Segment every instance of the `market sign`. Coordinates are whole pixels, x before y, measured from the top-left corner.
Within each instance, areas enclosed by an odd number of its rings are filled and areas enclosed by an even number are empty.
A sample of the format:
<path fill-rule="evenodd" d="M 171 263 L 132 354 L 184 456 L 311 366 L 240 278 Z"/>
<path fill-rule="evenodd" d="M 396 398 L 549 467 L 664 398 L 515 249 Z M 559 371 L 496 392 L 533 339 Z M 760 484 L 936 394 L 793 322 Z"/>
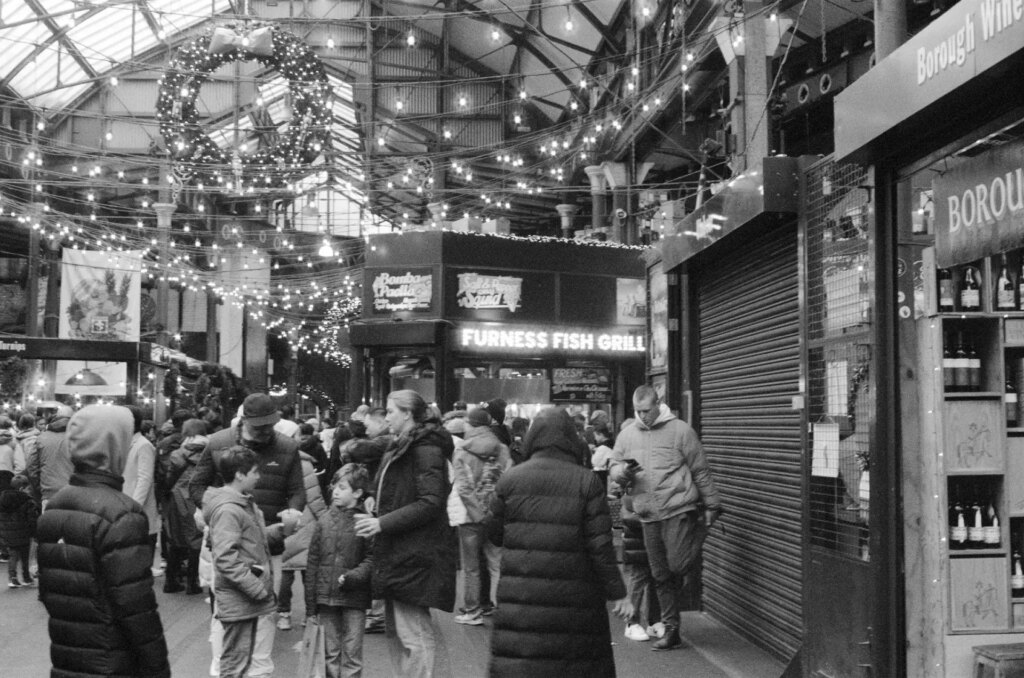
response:
<path fill-rule="evenodd" d="M 936 233 L 936 260 L 940 267 L 947 268 L 1024 246 L 1024 143 L 1014 142 L 994 149 L 956 165 L 933 180 Z"/>
<path fill-rule="evenodd" d="M 372 309 L 374 313 L 389 313 L 401 311 L 425 311 L 431 308 L 433 296 L 433 277 L 431 269 L 412 269 L 395 272 L 391 271 L 367 272 L 373 276 L 369 286 L 372 294 Z"/>
<path fill-rule="evenodd" d="M 478 323 L 461 323 L 454 329 L 455 337 L 454 346 L 456 350 L 483 353 L 536 353 L 574 355 L 618 355 L 641 354 L 645 351 L 644 328 L 614 328 L 602 329 L 531 325 L 513 325 Z"/>
<path fill-rule="evenodd" d="M 523 278 L 519 277 L 503 275 L 488 275 L 472 272 L 458 274 L 458 288 L 456 296 L 456 301 L 459 307 L 477 310 L 482 309 L 506 309 L 513 314 L 519 307 L 522 301 L 522 288 Z"/>
<path fill-rule="evenodd" d="M 1019 0 L 962 0 L 945 9 L 944 13 L 899 47 L 864 75 L 838 94 L 835 101 L 835 156 L 839 161 L 875 142 L 884 143 L 883 135 L 896 136 L 901 133 L 897 126 L 903 123 L 911 124 L 910 119 L 972 80 L 1015 56 L 1024 46 L 1024 4 Z M 959 106 L 962 98 L 951 100 L 950 106 Z"/>
<path fill-rule="evenodd" d="M 551 402 L 611 402 L 613 393 L 610 370 L 606 368 L 554 368 L 552 372 L 551 391 Z"/>

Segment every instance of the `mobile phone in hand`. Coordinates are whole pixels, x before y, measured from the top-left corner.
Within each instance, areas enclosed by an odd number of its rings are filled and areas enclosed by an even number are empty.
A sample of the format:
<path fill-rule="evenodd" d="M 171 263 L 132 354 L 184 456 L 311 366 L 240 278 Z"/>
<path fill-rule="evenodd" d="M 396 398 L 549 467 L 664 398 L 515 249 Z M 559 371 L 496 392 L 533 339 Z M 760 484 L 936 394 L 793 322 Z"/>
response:
<path fill-rule="evenodd" d="M 623 460 L 626 465 L 627 469 L 631 472 L 637 472 L 643 469 L 642 468 L 637 460 L 632 458 L 628 458 Z"/>

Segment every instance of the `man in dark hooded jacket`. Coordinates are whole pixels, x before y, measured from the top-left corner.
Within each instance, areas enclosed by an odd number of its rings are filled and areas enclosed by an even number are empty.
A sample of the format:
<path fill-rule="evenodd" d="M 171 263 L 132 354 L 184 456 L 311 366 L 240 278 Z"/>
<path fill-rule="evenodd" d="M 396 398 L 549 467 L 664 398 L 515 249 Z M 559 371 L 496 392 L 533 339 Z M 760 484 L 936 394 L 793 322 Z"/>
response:
<path fill-rule="evenodd" d="M 66 442 L 75 469 L 68 485 L 53 495 L 37 526 L 40 596 L 50 616 L 48 628 L 51 642 L 52 677 L 73 676 L 131 676 L 139 678 L 170 677 L 167 648 L 155 598 L 151 568 L 153 553 L 148 534 L 148 520 L 140 504 L 122 492 L 123 472 L 133 432 L 132 413 L 124 407 L 94 405 L 82 409 L 68 421 Z"/>

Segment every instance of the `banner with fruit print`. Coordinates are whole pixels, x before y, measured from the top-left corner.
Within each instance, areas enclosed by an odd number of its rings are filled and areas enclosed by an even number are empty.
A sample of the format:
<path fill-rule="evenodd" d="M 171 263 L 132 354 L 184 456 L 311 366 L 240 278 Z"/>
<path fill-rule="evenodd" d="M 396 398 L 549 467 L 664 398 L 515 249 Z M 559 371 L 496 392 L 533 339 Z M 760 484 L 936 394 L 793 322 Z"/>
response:
<path fill-rule="evenodd" d="M 59 338 L 114 341 L 138 341 L 140 332 L 140 293 L 142 251 L 113 252 L 87 251 L 65 248 L 62 254 Z M 126 365 L 122 363 L 60 361 L 57 366 L 55 393 L 77 394 L 81 396 L 124 396 L 126 392 Z"/>

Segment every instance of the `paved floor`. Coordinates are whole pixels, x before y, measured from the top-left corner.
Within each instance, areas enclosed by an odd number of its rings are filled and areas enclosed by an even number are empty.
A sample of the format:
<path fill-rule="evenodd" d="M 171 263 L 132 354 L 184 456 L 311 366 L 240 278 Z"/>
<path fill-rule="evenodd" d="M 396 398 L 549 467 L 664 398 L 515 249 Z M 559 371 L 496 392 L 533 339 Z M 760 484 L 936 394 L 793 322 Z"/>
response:
<path fill-rule="evenodd" d="M 688 613 L 684 620 L 683 631 L 688 644 L 678 651 L 652 652 L 649 644 L 626 640 L 622 634 L 622 622 L 612 619 L 614 649 L 618 676 L 622 678 L 644 678 L 685 676 L 689 678 L 776 678 L 783 672 L 782 664 L 756 649 L 731 632 L 699 613 Z M 0 664 L 2 675 L 14 678 L 47 676 L 50 665 L 46 611 L 38 599 L 38 589 L 7 589 L 6 567 L 0 567 Z M 208 641 L 209 608 L 202 596 L 168 595 L 160 591 L 163 579 L 157 579 L 159 609 L 165 629 L 174 676 L 200 678 L 208 675 L 210 652 Z M 452 678 L 474 678 L 486 676 L 490 623 L 476 627 L 455 624 L 449 614 L 435 612 L 447 643 Z M 274 651 L 275 675 L 281 678 L 294 676 L 298 660 L 298 648 L 303 630 L 298 624 L 293 631 L 277 632 Z M 382 635 L 367 635 L 365 639 L 363 675 L 367 678 L 392 678 L 389 659 Z M 296 583 L 294 618 L 301 619 L 301 585 Z"/>

